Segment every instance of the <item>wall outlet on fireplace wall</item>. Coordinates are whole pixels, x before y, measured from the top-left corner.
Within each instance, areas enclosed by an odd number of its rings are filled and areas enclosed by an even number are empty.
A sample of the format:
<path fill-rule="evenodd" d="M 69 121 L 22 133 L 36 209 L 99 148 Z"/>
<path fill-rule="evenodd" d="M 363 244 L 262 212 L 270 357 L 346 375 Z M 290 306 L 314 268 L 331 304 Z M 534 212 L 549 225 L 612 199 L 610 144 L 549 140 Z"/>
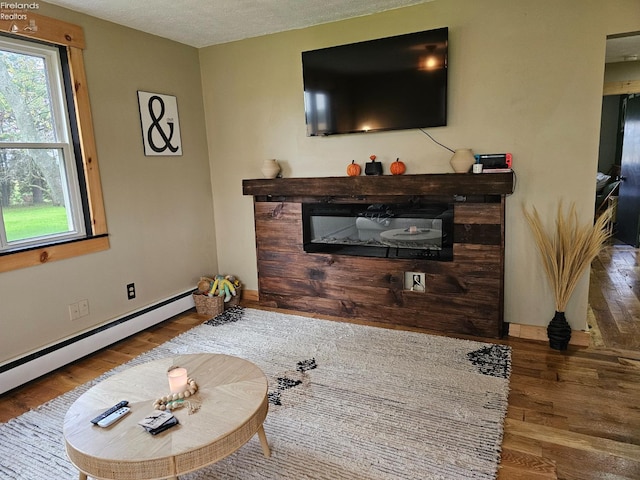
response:
<path fill-rule="evenodd" d="M 421 272 L 404 272 L 404 290 L 407 291 L 422 292 L 422 293 L 426 291 L 426 277 L 425 273 Z"/>

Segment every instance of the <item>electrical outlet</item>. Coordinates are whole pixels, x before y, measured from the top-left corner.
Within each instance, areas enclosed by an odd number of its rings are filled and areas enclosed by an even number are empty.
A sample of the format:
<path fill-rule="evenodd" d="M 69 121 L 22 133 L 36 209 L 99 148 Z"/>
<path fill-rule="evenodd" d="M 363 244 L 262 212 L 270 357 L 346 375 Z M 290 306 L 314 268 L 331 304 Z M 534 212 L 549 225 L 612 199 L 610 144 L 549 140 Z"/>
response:
<path fill-rule="evenodd" d="M 135 288 L 135 284 L 133 283 L 131 283 L 127 285 L 127 297 L 129 300 L 134 299 L 135 299 L 136 295 Z"/>
<path fill-rule="evenodd" d="M 78 303 L 68 304 L 70 318 L 72 321 L 78 319 L 80 316 Z"/>
<path fill-rule="evenodd" d="M 88 301 L 89 300 L 85 299 L 78 302 L 78 305 L 79 317 L 83 317 L 89 315 L 89 306 Z"/>
<path fill-rule="evenodd" d="M 426 277 L 425 273 L 419 272 L 404 272 L 404 291 L 425 292 L 426 290 Z"/>
<path fill-rule="evenodd" d="M 73 321 L 85 316 L 89 315 L 89 307 L 88 300 L 86 299 L 79 302 L 73 303 L 68 305 L 69 310 L 70 318 Z"/>

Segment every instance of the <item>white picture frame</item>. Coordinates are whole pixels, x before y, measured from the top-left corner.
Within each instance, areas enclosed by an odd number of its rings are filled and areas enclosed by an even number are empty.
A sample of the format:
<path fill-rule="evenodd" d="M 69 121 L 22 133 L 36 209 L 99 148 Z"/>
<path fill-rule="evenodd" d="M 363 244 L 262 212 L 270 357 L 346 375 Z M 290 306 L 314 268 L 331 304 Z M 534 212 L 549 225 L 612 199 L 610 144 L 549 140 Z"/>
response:
<path fill-rule="evenodd" d="M 145 156 L 182 156 L 181 136 L 177 104 L 177 100 L 175 96 L 143 91 L 137 91 L 144 150 Z"/>

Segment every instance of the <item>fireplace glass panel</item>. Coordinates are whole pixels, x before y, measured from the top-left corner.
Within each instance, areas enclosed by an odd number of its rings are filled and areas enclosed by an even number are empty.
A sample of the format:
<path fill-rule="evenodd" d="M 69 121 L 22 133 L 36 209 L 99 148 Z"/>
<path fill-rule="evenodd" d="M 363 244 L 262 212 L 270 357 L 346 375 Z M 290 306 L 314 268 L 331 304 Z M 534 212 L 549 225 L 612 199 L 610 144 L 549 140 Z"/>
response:
<path fill-rule="evenodd" d="M 402 258 L 421 258 L 437 260 L 452 260 L 453 209 L 451 205 L 439 203 L 418 204 L 303 204 L 303 227 L 304 251 L 312 253 L 331 253 L 375 257 Z"/>

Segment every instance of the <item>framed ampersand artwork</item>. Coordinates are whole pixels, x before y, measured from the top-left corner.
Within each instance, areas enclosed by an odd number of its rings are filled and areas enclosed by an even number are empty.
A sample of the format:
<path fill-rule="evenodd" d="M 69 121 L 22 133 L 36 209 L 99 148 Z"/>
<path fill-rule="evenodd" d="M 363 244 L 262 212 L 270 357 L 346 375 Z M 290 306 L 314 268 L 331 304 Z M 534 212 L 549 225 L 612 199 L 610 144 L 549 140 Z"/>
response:
<path fill-rule="evenodd" d="M 175 96 L 139 91 L 137 91 L 145 156 L 181 156 L 182 152 L 177 100 Z"/>

